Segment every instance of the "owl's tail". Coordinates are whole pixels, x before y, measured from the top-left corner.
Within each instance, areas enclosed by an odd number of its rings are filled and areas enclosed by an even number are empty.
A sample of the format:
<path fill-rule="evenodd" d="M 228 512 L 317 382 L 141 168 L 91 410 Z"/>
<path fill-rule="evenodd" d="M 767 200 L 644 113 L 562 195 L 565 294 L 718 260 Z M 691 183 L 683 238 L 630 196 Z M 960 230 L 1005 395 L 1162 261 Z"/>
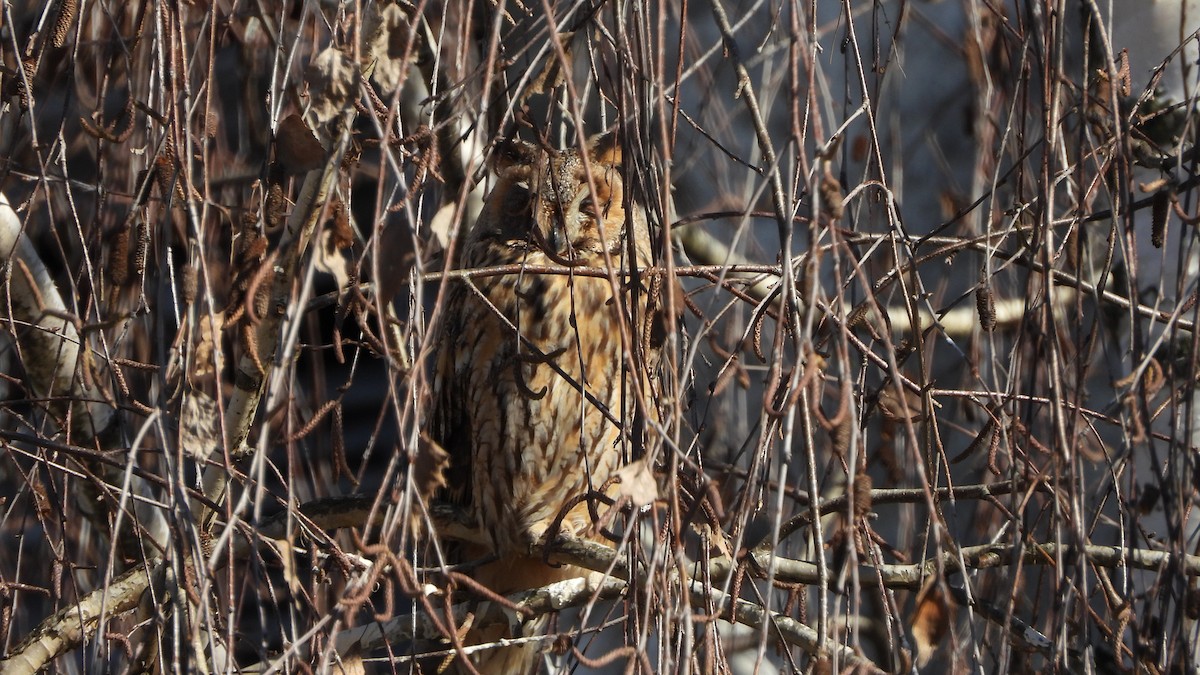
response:
<path fill-rule="evenodd" d="M 587 578 L 594 573 L 583 568 L 572 566 L 550 567 L 539 557 L 511 556 L 481 567 L 474 576 L 476 581 L 497 593 L 508 594 L 523 590 L 538 588 L 560 581 L 582 577 Z M 531 675 L 540 672 L 544 652 L 549 648 L 548 639 L 524 641 L 520 645 L 499 647 L 478 651 L 470 657 L 472 665 L 482 675 Z M 546 614 L 523 622 L 518 635 L 508 626 L 498 623 L 471 629 L 464 640 L 465 645 L 483 645 L 506 639 L 543 637 L 550 622 Z M 458 672 L 467 673 L 470 669 L 460 666 Z"/>

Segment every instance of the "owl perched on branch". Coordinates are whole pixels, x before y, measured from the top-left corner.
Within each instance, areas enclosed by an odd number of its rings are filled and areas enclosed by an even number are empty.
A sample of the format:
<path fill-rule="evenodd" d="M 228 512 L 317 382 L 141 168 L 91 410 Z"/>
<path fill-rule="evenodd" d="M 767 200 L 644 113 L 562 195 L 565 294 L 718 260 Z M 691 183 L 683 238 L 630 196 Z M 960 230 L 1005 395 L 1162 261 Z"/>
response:
<path fill-rule="evenodd" d="M 497 181 L 459 257 L 462 270 L 510 266 L 507 271 L 461 280 L 447 293 L 434 389 L 432 435 L 450 454 L 448 497 L 473 513 L 490 543 L 490 550 L 469 551 L 465 558 L 499 557 L 476 572 L 476 580 L 497 593 L 508 593 L 585 575 L 581 568 L 551 568 L 532 548 L 558 533 L 596 537 L 594 518 L 608 508 L 594 497 L 634 451 L 641 452 L 648 418 L 654 419 L 655 368 L 662 335 L 656 279 L 637 271 L 652 264 L 650 235 L 644 208 L 628 199 L 621 171 L 621 146 L 614 133 L 591 138 L 582 150 L 557 151 L 513 140 L 498 147 L 493 160 Z M 536 645 L 485 651 L 474 663 L 481 672 L 529 673 L 537 664 L 540 648 Z M 470 643 L 480 643 L 511 635 L 502 629 L 467 637 Z M 523 629 L 526 634 L 544 631 L 545 621 Z"/>

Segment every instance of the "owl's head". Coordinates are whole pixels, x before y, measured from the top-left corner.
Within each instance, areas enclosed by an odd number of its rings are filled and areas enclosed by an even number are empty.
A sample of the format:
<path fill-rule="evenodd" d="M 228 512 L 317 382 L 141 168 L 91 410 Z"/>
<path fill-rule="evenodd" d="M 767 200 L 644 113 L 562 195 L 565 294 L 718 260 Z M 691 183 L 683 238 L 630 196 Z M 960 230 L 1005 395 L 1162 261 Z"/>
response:
<path fill-rule="evenodd" d="M 648 249 L 645 213 L 637 205 L 627 217 L 621 163 L 621 143 L 614 132 L 593 136 L 586 144 L 586 161 L 579 149 L 556 151 L 518 140 L 507 141 L 498 146 L 493 157 L 493 166 L 499 181 L 488 199 L 481 219 L 492 232 L 513 241 L 525 241 L 545 252 L 551 259 L 574 264 L 600 265 L 606 251 L 616 261 L 625 251 L 625 234 L 629 226 L 639 251 Z"/>

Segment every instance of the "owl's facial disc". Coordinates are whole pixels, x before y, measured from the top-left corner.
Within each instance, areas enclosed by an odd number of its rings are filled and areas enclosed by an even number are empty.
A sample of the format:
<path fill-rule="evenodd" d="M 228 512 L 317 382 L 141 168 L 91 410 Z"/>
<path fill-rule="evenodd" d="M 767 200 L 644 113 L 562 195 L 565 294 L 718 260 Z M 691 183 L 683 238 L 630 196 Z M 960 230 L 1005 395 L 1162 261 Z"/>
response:
<path fill-rule="evenodd" d="M 585 190 L 578 193 L 564 203 L 544 199 L 538 210 L 537 233 L 540 237 L 539 244 L 550 257 L 561 264 L 581 264 L 580 258 L 588 258 L 613 250 L 601 237 L 601 221 L 605 226 L 604 235 L 609 242 L 620 243 L 624 223 L 605 219 L 609 214 L 608 204 L 598 205 Z"/>

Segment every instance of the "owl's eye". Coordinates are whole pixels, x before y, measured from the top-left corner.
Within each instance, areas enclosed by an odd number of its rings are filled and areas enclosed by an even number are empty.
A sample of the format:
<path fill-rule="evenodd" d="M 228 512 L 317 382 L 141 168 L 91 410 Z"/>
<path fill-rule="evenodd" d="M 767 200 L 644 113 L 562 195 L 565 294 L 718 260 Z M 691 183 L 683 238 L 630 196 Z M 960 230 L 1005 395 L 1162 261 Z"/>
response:
<path fill-rule="evenodd" d="M 608 203 L 604 203 L 597 205 L 593 198 L 589 196 L 582 200 L 579 206 L 579 211 L 584 214 L 593 218 L 601 218 L 608 207 Z"/>

